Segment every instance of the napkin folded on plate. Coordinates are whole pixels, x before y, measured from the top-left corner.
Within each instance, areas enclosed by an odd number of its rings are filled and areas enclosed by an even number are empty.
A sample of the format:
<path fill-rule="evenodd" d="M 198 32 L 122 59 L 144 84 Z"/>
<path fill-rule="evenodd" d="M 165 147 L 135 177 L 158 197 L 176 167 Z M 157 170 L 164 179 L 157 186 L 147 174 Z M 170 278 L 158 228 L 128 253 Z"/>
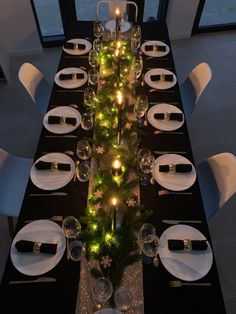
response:
<path fill-rule="evenodd" d="M 178 172 L 182 173 L 187 172 L 191 172 L 192 170 L 192 165 L 190 164 L 168 164 L 166 165 L 159 165 L 159 171 L 162 172 L 171 172 L 173 173 Z"/>
<path fill-rule="evenodd" d="M 59 79 L 62 80 L 67 80 L 80 79 L 84 79 L 84 73 L 70 73 L 68 74 L 62 73 L 59 75 Z"/>
<path fill-rule="evenodd" d="M 59 116 L 55 116 L 49 115 L 48 118 L 48 123 L 51 124 L 69 124 L 76 125 L 77 120 L 75 119 L 77 118 L 69 117 Z"/>
<path fill-rule="evenodd" d="M 71 169 L 71 165 L 69 164 L 53 162 L 48 162 L 40 160 L 35 165 L 36 169 L 39 170 L 49 170 L 53 169 L 57 170 L 70 171 Z"/>
<path fill-rule="evenodd" d="M 168 113 L 155 113 L 154 116 L 155 119 L 164 120 L 170 120 L 183 121 L 183 114 L 181 113 L 172 113 L 166 112 Z"/>
<path fill-rule="evenodd" d="M 26 253 L 28 252 L 41 253 L 52 254 L 56 254 L 57 248 L 57 244 L 49 243 L 45 243 L 37 242 L 26 240 L 20 240 L 15 243 L 15 247 L 19 253 L 20 252 Z"/>
<path fill-rule="evenodd" d="M 69 49 L 78 49 L 83 50 L 87 47 L 86 46 L 85 44 L 80 44 L 71 42 L 67 42 L 65 43 L 64 44 L 64 48 Z"/>
<path fill-rule="evenodd" d="M 158 45 L 160 46 L 156 45 L 145 45 L 145 51 L 152 51 L 156 49 L 158 51 L 160 51 L 165 52 L 166 50 L 166 46 L 160 45 L 162 46 Z"/>
<path fill-rule="evenodd" d="M 158 74 L 156 75 L 150 75 L 151 82 L 152 81 L 160 81 L 160 80 L 172 82 L 174 78 L 172 74 Z"/>
<path fill-rule="evenodd" d="M 184 240 L 172 239 L 168 239 L 168 249 L 171 250 L 207 250 L 208 244 L 207 245 L 207 240 L 188 240 L 190 239 Z"/>

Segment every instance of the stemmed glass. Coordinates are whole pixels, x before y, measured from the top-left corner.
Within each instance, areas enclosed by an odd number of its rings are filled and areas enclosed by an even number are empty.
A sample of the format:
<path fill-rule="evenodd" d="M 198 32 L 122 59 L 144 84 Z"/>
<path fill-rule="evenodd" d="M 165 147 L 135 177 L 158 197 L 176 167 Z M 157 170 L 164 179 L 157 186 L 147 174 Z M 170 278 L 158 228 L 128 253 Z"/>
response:
<path fill-rule="evenodd" d="M 140 243 L 142 251 L 143 259 L 144 263 L 151 264 L 152 262 L 155 267 L 159 266 L 159 261 L 157 255 L 158 255 L 158 251 L 159 239 L 156 234 L 156 228 L 150 223 L 144 223 L 141 228 L 139 233 L 140 239 Z"/>
<path fill-rule="evenodd" d="M 105 304 L 106 300 L 107 302 L 111 296 L 113 292 L 113 290 L 112 283 L 107 278 L 103 277 L 99 277 L 94 283 L 92 289 L 94 297 L 97 303 L 101 305 Z"/>
<path fill-rule="evenodd" d="M 104 25 L 102 21 L 100 20 L 95 20 L 93 24 L 93 32 L 96 38 L 101 38 L 103 34 L 105 27 L 104 29 Z"/>
<path fill-rule="evenodd" d="M 92 150 L 90 145 L 88 141 L 85 139 L 81 139 L 77 144 L 77 151 L 76 149 L 77 155 L 78 157 L 83 160 L 86 160 L 90 158 L 92 154 Z"/>
<path fill-rule="evenodd" d="M 117 309 L 123 312 L 127 312 L 131 308 L 132 302 L 132 298 L 131 294 L 129 290 L 123 287 L 122 287 L 118 289 L 117 289 L 114 296 L 115 304 Z"/>
<path fill-rule="evenodd" d="M 147 152 L 148 153 L 144 153 L 142 157 L 141 157 L 139 161 L 139 165 L 141 173 L 141 185 L 148 185 L 150 181 L 151 177 L 152 167 L 153 169 L 153 164 L 155 160 L 155 158 L 151 153 Z"/>
<path fill-rule="evenodd" d="M 66 238 L 67 244 L 67 259 L 70 259 L 71 256 L 70 251 L 70 247 L 69 240 L 76 239 L 78 236 L 81 230 L 81 225 L 79 221 L 73 216 L 67 216 L 63 219 L 62 224 L 62 228 L 64 232 Z"/>
<path fill-rule="evenodd" d="M 94 68 L 96 68 L 99 64 L 98 52 L 95 50 L 93 49 L 89 51 L 88 61 L 90 66 Z"/>
<path fill-rule="evenodd" d="M 134 53 L 137 52 L 138 48 L 140 47 L 141 41 L 141 29 L 140 25 L 135 25 L 133 28 L 133 32 L 131 38 L 131 47 Z"/>
<path fill-rule="evenodd" d="M 143 60 L 141 55 L 136 55 L 133 62 L 132 67 L 134 71 L 135 77 L 135 82 L 136 84 L 137 80 L 141 75 L 143 67 Z"/>
<path fill-rule="evenodd" d="M 148 97 L 145 95 L 139 95 L 137 98 L 136 102 L 134 106 L 134 111 L 136 115 L 137 121 L 138 119 L 138 124 L 139 126 L 143 126 L 143 122 L 144 124 L 142 117 L 144 117 L 145 114 L 148 109 Z"/>
<path fill-rule="evenodd" d="M 94 106 L 95 98 L 95 92 L 92 87 L 87 87 L 84 91 L 84 104 L 90 108 L 92 108 L 93 104 Z"/>

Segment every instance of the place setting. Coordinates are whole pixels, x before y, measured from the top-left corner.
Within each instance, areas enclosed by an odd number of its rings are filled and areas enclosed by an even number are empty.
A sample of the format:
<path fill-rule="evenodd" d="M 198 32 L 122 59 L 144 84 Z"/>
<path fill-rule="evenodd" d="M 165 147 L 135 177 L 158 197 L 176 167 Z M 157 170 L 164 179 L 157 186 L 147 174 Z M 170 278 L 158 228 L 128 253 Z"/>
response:
<path fill-rule="evenodd" d="M 154 68 L 156 69 L 152 69 L 146 72 L 144 76 L 144 80 L 146 84 L 154 89 L 160 90 L 164 90 L 169 89 L 174 86 L 175 86 L 177 82 L 177 78 L 175 74 L 169 70 L 162 68 Z"/>
<path fill-rule="evenodd" d="M 54 268 L 60 261 L 65 251 L 66 245 L 65 235 L 61 227 L 55 222 L 45 219 L 33 221 L 24 226 L 16 235 L 13 240 L 11 246 L 10 254 L 12 262 L 16 269 L 23 274 L 30 276 L 38 276 L 44 274 Z M 42 277 L 41 281 L 39 276 L 38 282 L 52 282 L 56 279 L 49 277 Z M 9 283 L 21 283 L 21 281 L 15 281 Z"/>
<path fill-rule="evenodd" d="M 71 39 L 65 42 L 63 46 L 63 49 L 67 54 L 75 56 L 81 56 L 86 54 L 91 50 L 92 46 L 92 45 L 88 40 L 80 38 L 73 38 L 75 39 Z"/>
<path fill-rule="evenodd" d="M 56 190 L 66 185 L 73 179 L 75 172 L 75 164 L 71 157 L 66 154 L 62 153 L 47 153 L 36 160 L 33 165 L 30 172 L 30 177 L 33 184 L 39 188 L 43 190 Z"/>
<path fill-rule="evenodd" d="M 61 106 L 54 108 L 46 113 L 43 120 L 43 124 L 46 129 L 52 133 L 57 134 L 66 134 L 71 132 L 77 129 L 82 121 L 82 117 L 79 111 L 72 107 L 68 106 Z"/>
<path fill-rule="evenodd" d="M 88 76 L 86 72 L 86 71 L 81 68 L 71 67 L 67 68 L 65 68 L 56 73 L 54 80 L 57 85 L 66 89 L 72 89 L 77 88 L 82 86 L 87 82 Z"/>
<path fill-rule="evenodd" d="M 166 189 L 172 191 L 182 191 L 186 190 L 192 186 L 195 182 L 196 178 L 196 171 L 194 165 L 185 157 L 178 154 L 168 153 L 160 156 L 153 162 L 152 169 L 152 174 L 157 183 Z"/>
<path fill-rule="evenodd" d="M 168 45 L 163 42 L 155 40 L 149 40 L 151 41 L 146 41 L 142 44 L 140 48 L 143 54 L 147 55 L 145 56 L 156 58 L 165 56 L 169 53 L 170 49 Z"/>
<path fill-rule="evenodd" d="M 184 124 L 185 120 L 184 114 L 183 113 L 180 109 L 173 105 L 166 103 L 159 103 L 155 105 L 154 105 L 148 110 L 147 115 L 148 122 L 155 128 L 162 131 L 174 131 L 178 129 Z"/>

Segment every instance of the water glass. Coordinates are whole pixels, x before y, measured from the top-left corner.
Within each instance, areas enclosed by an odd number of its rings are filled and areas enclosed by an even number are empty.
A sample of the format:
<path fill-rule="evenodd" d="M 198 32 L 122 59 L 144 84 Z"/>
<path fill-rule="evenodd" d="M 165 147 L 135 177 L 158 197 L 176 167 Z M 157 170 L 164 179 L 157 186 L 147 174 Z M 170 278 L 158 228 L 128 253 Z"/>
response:
<path fill-rule="evenodd" d="M 102 21 L 100 20 L 95 20 L 93 24 L 93 30 L 94 36 L 98 38 L 102 37 L 103 33 L 105 29 Z"/>
<path fill-rule="evenodd" d="M 89 70 L 88 73 L 88 80 L 89 84 L 94 85 L 96 85 L 98 82 L 98 71 L 94 68 L 93 68 Z"/>
<path fill-rule="evenodd" d="M 141 75 L 143 67 L 143 60 L 141 55 L 136 55 L 133 62 L 132 67 L 134 71 L 135 76 L 135 80 L 137 80 Z"/>
<path fill-rule="evenodd" d="M 94 297 L 96 301 L 97 302 L 102 305 L 103 304 L 110 298 L 113 292 L 113 290 L 112 283 L 108 279 L 104 277 L 97 278 L 93 285 L 92 289 Z"/>
<path fill-rule="evenodd" d="M 89 179 L 91 172 L 90 163 L 86 162 L 83 162 L 79 163 L 76 167 L 76 175 L 79 181 L 83 182 L 87 182 Z"/>
<path fill-rule="evenodd" d="M 92 154 L 92 150 L 90 145 L 88 141 L 85 139 L 80 140 L 77 144 L 77 155 L 80 159 L 85 160 L 89 159 L 90 158 Z"/>
<path fill-rule="evenodd" d="M 132 298 L 131 294 L 129 290 L 123 287 L 122 287 L 117 290 L 116 291 L 114 296 L 115 304 L 116 308 L 121 311 L 123 312 L 127 312 L 131 307 L 132 303 Z"/>
<path fill-rule="evenodd" d="M 93 118 L 93 113 L 91 112 L 86 112 L 88 113 L 84 113 L 83 112 L 82 117 L 81 125 L 84 130 L 88 130 L 92 129 L 94 121 Z"/>
<path fill-rule="evenodd" d="M 96 38 L 93 42 L 93 50 L 94 50 L 98 52 L 101 50 L 102 46 L 102 41 L 98 38 Z"/>
<path fill-rule="evenodd" d="M 63 219 L 62 224 L 62 228 L 66 237 L 75 239 L 79 234 L 81 230 L 81 225 L 79 221 L 73 216 L 67 216 Z"/>
<path fill-rule="evenodd" d="M 93 67 L 97 67 L 99 64 L 98 52 L 95 50 L 93 49 L 89 51 L 88 60 L 90 66 Z"/>
<path fill-rule="evenodd" d="M 95 96 L 95 92 L 92 87 L 87 87 L 84 91 L 84 104 L 89 107 L 91 107 L 94 105 L 96 94 Z"/>
<path fill-rule="evenodd" d="M 153 263 L 153 259 L 156 258 L 157 258 L 158 253 L 158 249 L 159 239 L 156 235 L 150 234 L 144 238 L 142 248 L 142 259 L 144 263 L 149 264 Z"/>
<path fill-rule="evenodd" d="M 82 248 L 83 250 L 82 242 L 78 240 L 74 240 L 70 242 L 68 246 L 68 250 L 69 258 L 73 261 L 80 261 L 82 256 Z"/>
<path fill-rule="evenodd" d="M 139 95 L 137 98 L 136 102 L 134 106 L 134 111 L 136 115 L 137 119 L 138 119 L 144 116 L 146 112 L 148 109 L 148 97 L 145 95 Z"/>
<path fill-rule="evenodd" d="M 156 233 L 156 229 L 155 226 L 150 223 L 144 223 L 141 228 L 139 233 L 140 235 L 140 240 L 143 242 L 146 237 L 150 235 L 154 235 L 155 237 Z"/>

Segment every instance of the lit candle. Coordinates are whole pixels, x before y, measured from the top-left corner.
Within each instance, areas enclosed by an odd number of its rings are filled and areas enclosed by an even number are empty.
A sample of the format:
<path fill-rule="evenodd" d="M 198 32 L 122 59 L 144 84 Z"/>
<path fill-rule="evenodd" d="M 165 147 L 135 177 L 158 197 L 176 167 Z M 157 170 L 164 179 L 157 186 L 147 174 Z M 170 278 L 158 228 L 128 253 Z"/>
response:
<path fill-rule="evenodd" d="M 111 200 L 112 210 L 112 226 L 111 226 L 113 234 L 115 233 L 116 227 L 116 214 L 118 201 L 117 198 L 113 197 Z"/>
<path fill-rule="evenodd" d="M 119 16 L 120 12 L 118 8 L 117 8 L 115 12 L 116 14 L 116 39 L 117 41 L 119 37 L 120 25 L 120 20 Z"/>
<path fill-rule="evenodd" d="M 117 91 L 117 97 L 118 107 L 121 107 L 123 99 L 123 95 L 122 95 L 121 91 Z"/>
<path fill-rule="evenodd" d="M 122 42 L 118 41 L 116 47 L 117 47 L 115 51 L 116 61 L 116 72 L 117 86 L 119 86 L 120 76 L 120 51 L 121 43 Z"/>
<path fill-rule="evenodd" d="M 122 165 L 120 160 L 119 159 L 115 159 L 112 164 L 112 174 L 115 176 L 120 176 L 122 173 Z"/>
<path fill-rule="evenodd" d="M 117 91 L 117 97 L 118 113 L 118 145 L 122 144 L 121 143 L 121 109 L 122 105 L 123 97 L 122 93 L 119 91 Z"/>

